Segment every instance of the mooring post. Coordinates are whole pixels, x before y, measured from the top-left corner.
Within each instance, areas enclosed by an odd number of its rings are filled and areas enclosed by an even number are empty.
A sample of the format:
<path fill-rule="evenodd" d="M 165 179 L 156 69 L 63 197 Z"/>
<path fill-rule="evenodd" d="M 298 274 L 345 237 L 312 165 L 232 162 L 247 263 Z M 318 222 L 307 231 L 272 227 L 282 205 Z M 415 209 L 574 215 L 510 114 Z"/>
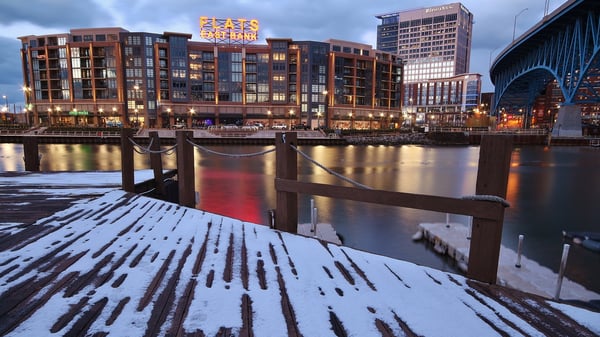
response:
<path fill-rule="evenodd" d="M 476 280 L 492 284 L 496 283 L 499 260 L 504 213 L 505 206 L 501 202 L 496 202 L 496 215 L 494 220 L 473 217 L 467 276 Z M 495 136 L 484 136 L 481 141 L 476 188 L 476 196 L 494 196 L 506 199 L 508 180 L 513 143 L 512 136 Z"/>
<path fill-rule="evenodd" d="M 554 300 L 558 301 L 560 297 L 560 294 L 563 280 L 566 267 L 567 260 L 570 246 L 569 244 L 564 244 L 563 246 L 563 250 L 560 264 L 555 293 Z"/>
<path fill-rule="evenodd" d="M 177 146 L 176 151 L 178 188 L 179 192 L 179 205 L 186 207 L 195 208 L 196 204 L 195 199 L 195 187 L 194 164 L 194 149 L 192 144 L 188 140 L 193 138 L 193 133 L 189 131 L 176 131 L 176 138 Z"/>
<path fill-rule="evenodd" d="M 33 172 L 40 170 L 40 162 L 39 155 L 38 140 L 37 136 L 23 136 L 23 148 L 24 154 L 25 170 Z"/>
<path fill-rule="evenodd" d="M 150 163 L 153 170 L 155 183 L 155 187 L 161 195 L 165 196 L 162 160 L 162 156 L 160 152 L 160 139 L 157 131 L 150 131 L 149 135 L 151 143 L 150 148 L 151 151 L 150 156 Z"/>
<path fill-rule="evenodd" d="M 518 238 L 517 258 L 517 260 L 515 266 L 515 267 L 520 268 L 521 266 L 521 259 L 523 244 L 524 235 L 519 235 Z"/>
<path fill-rule="evenodd" d="M 291 146 L 297 146 L 297 135 L 294 131 L 287 133 L 276 133 L 276 179 L 297 180 L 297 154 Z M 296 192 L 289 192 L 277 191 L 276 196 L 275 228 L 284 231 L 292 233 L 297 233 L 298 205 L 298 197 Z"/>
<path fill-rule="evenodd" d="M 133 130 L 130 128 L 123 128 L 121 131 L 121 160 L 122 182 L 122 189 L 127 192 L 135 193 L 134 170 L 133 142 L 132 144 L 131 140 L 133 135 Z"/>

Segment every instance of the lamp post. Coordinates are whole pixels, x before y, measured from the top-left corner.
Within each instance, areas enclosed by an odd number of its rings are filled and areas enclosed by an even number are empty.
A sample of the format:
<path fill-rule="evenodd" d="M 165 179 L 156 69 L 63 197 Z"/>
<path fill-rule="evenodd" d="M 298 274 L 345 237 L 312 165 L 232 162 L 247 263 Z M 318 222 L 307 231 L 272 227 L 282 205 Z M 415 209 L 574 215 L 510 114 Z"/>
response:
<path fill-rule="evenodd" d="M 25 95 L 25 110 L 24 110 L 26 114 L 26 123 L 28 126 L 32 124 L 31 123 L 29 113 L 31 107 L 30 104 L 30 96 L 32 89 L 29 87 L 25 85 L 22 88 L 23 91 Z"/>
<path fill-rule="evenodd" d="M 8 100 L 7 95 L 4 95 L 2 96 L 5 101 L 5 108 L 7 112 L 9 109 L 8 104 Z"/>
<path fill-rule="evenodd" d="M 292 128 L 292 123 L 294 112 L 292 109 L 290 109 L 289 114 L 290 119 L 289 126 L 290 131 Z"/>
<path fill-rule="evenodd" d="M 320 130 L 320 122 L 321 112 L 317 112 L 317 129 Z"/>
<path fill-rule="evenodd" d="M 369 130 L 372 130 L 372 126 L 373 114 L 371 113 L 370 112 L 368 116 L 369 118 Z"/>
<path fill-rule="evenodd" d="M 354 128 L 353 121 L 353 117 L 352 112 L 349 112 L 348 115 L 350 120 L 350 124 L 349 128 L 352 129 Z"/>
<path fill-rule="evenodd" d="M 267 128 L 270 129 L 272 125 L 272 111 L 270 110 L 267 111 L 268 120 L 268 124 Z"/>
<path fill-rule="evenodd" d="M 515 15 L 514 19 L 513 36 L 513 43 L 515 39 L 516 25 L 518 16 L 519 16 L 524 12 L 528 10 L 528 8 L 523 8 L 519 13 Z"/>
<path fill-rule="evenodd" d="M 193 108 L 191 108 L 189 112 L 190 112 L 189 116 L 189 120 L 188 127 L 192 128 L 193 126 L 193 118 L 195 117 L 193 117 L 195 113 L 195 109 Z"/>

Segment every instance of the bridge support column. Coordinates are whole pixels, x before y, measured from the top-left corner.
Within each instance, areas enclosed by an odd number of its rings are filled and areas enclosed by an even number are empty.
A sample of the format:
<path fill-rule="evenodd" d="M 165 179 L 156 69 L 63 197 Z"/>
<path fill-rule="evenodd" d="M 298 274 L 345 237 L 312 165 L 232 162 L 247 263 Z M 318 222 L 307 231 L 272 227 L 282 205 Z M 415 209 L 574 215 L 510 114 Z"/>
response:
<path fill-rule="evenodd" d="M 557 120 L 553 127 L 552 132 L 552 137 L 582 137 L 582 130 L 581 109 L 578 105 L 572 104 L 564 104 L 559 108 Z"/>

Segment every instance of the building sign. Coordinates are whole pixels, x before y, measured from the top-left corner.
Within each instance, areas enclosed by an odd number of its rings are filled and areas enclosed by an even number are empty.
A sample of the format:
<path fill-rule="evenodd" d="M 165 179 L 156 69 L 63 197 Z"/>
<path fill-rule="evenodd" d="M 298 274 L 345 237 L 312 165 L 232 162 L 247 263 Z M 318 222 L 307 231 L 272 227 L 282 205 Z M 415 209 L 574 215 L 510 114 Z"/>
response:
<path fill-rule="evenodd" d="M 256 19 L 251 19 L 239 18 L 235 19 L 231 18 L 220 19 L 213 17 L 201 16 L 199 21 L 200 25 L 200 37 L 204 39 L 222 43 L 224 42 L 235 43 L 246 43 L 258 40 L 259 21 Z"/>
<path fill-rule="evenodd" d="M 442 5 L 444 6 L 433 7 L 425 9 L 425 13 L 431 13 L 443 11 L 452 10 L 454 6 L 450 5 Z"/>

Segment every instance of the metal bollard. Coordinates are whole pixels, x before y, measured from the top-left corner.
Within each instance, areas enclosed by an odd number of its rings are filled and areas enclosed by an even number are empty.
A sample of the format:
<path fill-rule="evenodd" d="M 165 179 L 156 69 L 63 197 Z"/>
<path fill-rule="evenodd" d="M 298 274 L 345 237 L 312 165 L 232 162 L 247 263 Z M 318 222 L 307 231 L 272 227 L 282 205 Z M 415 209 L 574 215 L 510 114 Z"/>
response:
<path fill-rule="evenodd" d="M 450 214 L 448 213 L 446 213 L 446 227 L 449 228 L 450 226 Z"/>
<path fill-rule="evenodd" d="M 314 232 L 315 222 L 314 212 L 315 204 L 314 199 L 311 198 L 310 200 L 310 204 L 311 228 L 310 232 Z"/>
<path fill-rule="evenodd" d="M 312 231 L 316 237 L 317 233 L 317 227 L 318 215 L 318 211 L 316 207 L 314 208 L 313 209 L 312 214 L 314 219 L 314 223 L 313 221 L 311 232 Z"/>
<path fill-rule="evenodd" d="M 269 209 L 267 213 L 268 217 L 268 224 L 272 230 L 273 229 L 275 228 L 275 209 Z"/>
<path fill-rule="evenodd" d="M 521 266 L 521 262 L 522 246 L 524 237 L 523 235 L 519 235 L 518 238 L 517 258 L 517 263 L 516 261 L 515 267 L 520 268 Z"/>
<path fill-rule="evenodd" d="M 562 285 L 562 281 L 564 276 L 564 271 L 565 273 L 567 259 L 570 246 L 569 244 L 563 244 L 563 249 L 560 267 L 557 281 L 556 290 L 554 300 L 558 301 L 560 296 L 560 293 Z"/>

